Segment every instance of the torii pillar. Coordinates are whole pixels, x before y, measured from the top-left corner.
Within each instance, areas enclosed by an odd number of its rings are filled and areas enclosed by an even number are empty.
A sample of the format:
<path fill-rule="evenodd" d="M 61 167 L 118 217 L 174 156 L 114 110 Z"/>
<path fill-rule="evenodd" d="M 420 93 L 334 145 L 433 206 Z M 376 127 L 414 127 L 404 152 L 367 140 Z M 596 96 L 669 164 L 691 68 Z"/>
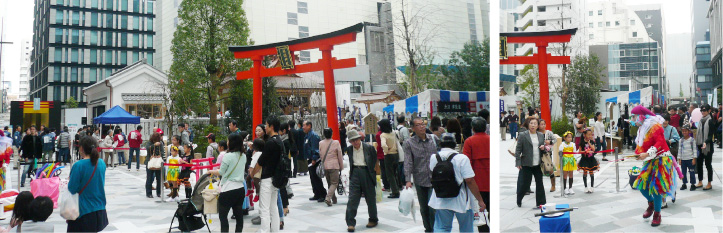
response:
<path fill-rule="evenodd" d="M 339 127 L 335 89 L 334 69 L 350 68 L 356 66 L 356 58 L 338 60 L 331 55 L 334 46 L 356 41 L 356 34 L 362 31 L 364 27 L 362 23 L 336 31 L 315 36 L 288 41 L 262 45 L 244 46 L 233 46 L 229 47 L 236 59 L 249 59 L 253 60 L 253 66 L 250 70 L 237 72 L 237 80 L 253 79 L 253 125 L 263 124 L 262 113 L 262 77 L 268 77 L 320 71 L 324 72 L 324 82 L 328 127 L 333 130 L 333 139 L 340 140 Z M 293 53 L 297 51 L 310 50 L 319 48 L 323 57 L 316 63 L 294 65 Z M 264 57 L 270 55 L 277 55 L 282 67 L 272 68 L 266 68 L 261 65 Z"/>
<path fill-rule="evenodd" d="M 558 31 L 530 32 L 500 33 L 500 65 L 523 64 L 534 64 L 538 65 L 539 73 L 539 78 L 541 113 L 541 117 L 547 122 L 546 129 L 551 130 L 552 123 L 550 111 L 549 96 L 548 64 L 570 64 L 571 61 L 569 56 L 553 56 L 547 53 L 547 48 L 550 43 L 566 43 L 570 41 L 572 36 L 576 33 L 577 28 Z M 534 43 L 538 50 L 537 54 L 530 56 L 517 56 L 507 57 L 507 43 Z"/>

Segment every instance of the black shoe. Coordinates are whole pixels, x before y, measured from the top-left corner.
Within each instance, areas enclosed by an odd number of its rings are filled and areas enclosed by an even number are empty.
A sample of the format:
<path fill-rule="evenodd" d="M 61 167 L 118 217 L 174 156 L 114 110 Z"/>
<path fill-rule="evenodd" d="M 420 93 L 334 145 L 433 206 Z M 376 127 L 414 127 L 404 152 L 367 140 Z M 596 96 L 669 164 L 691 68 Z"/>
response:
<path fill-rule="evenodd" d="M 232 214 L 231 219 L 236 219 L 236 217 L 237 216 L 233 215 Z"/>
<path fill-rule="evenodd" d="M 317 202 L 323 202 L 326 200 L 324 198 L 321 198 L 317 199 Z"/>
<path fill-rule="evenodd" d="M 320 199 L 321 198 L 316 197 L 312 197 L 308 199 L 310 200 L 308 201 L 316 201 Z"/>
<path fill-rule="evenodd" d="M 695 191 L 697 188 L 697 186 L 693 184 L 692 186 L 691 184 L 690 191 Z"/>
<path fill-rule="evenodd" d="M 682 190 L 686 190 L 687 188 L 687 184 L 683 184 L 681 188 L 679 189 Z"/>
<path fill-rule="evenodd" d="M 24 184 L 21 184 L 20 187 L 24 187 Z"/>
<path fill-rule="evenodd" d="M 605 158 L 603 158 L 602 161 L 609 161 Z"/>
<path fill-rule="evenodd" d="M 295 196 L 293 194 L 289 194 L 288 197 L 288 199 L 291 199 Z"/>
<path fill-rule="evenodd" d="M 153 198 L 153 196 L 151 195 L 147 195 L 147 198 Z"/>
<path fill-rule="evenodd" d="M 399 194 L 391 194 L 386 198 L 394 199 L 395 198 L 399 198 L 400 197 Z"/>
<path fill-rule="evenodd" d="M 162 196 L 160 194 L 156 194 L 158 195 L 156 196 L 160 198 Z"/>
<path fill-rule="evenodd" d="M 520 207 L 521 207 L 521 202 L 517 202 L 517 206 Z"/>
<path fill-rule="evenodd" d="M 534 192 L 529 191 L 525 193 L 525 195 L 529 195 Z"/>

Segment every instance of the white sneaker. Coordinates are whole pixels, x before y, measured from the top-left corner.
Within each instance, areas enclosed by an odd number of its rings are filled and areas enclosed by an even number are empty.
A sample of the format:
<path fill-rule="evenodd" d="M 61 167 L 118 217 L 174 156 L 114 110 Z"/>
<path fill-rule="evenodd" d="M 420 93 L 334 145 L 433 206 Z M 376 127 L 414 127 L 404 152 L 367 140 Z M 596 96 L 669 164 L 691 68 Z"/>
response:
<path fill-rule="evenodd" d="M 585 187 L 585 193 L 590 193 L 590 188 L 589 187 Z"/>
<path fill-rule="evenodd" d="M 590 193 L 593 193 L 594 191 L 594 187 L 590 187 Z"/>
<path fill-rule="evenodd" d="M 169 198 L 164 201 L 168 202 L 172 202 L 176 199 L 174 198 Z"/>
<path fill-rule="evenodd" d="M 574 195 L 575 194 L 572 188 L 569 188 L 569 193 L 570 195 Z"/>

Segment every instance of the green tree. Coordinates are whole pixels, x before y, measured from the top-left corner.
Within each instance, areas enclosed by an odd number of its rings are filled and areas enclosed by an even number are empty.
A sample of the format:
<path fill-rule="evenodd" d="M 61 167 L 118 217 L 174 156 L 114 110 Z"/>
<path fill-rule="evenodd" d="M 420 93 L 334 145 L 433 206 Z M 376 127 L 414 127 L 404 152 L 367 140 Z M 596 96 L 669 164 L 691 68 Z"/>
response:
<path fill-rule="evenodd" d="M 465 44 L 462 50 L 453 52 L 446 66 L 441 68 L 441 72 L 445 77 L 433 85 L 434 88 L 458 91 L 489 91 L 490 75 L 489 56 L 490 58 L 489 37 L 481 43 L 477 41 L 471 41 Z"/>
<path fill-rule="evenodd" d="M 684 95 L 683 88 L 684 87 L 680 86 L 679 97 L 683 97 Z"/>
<path fill-rule="evenodd" d="M 601 65 L 597 56 L 593 55 L 588 56 L 582 55 L 578 55 L 573 59 L 571 64 L 566 71 L 565 75 L 567 79 L 566 81 L 568 86 L 566 96 L 568 97 L 565 103 L 567 112 L 571 114 L 576 110 L 580 110 L 586 115 L 593 115 L 597 110 L 596 105 L 601 99 L 600 90 L 603 86 L 603 80 L 605 67 Z"/>
<path fill-rule="evenodd" d="M 242 0 L 185 0 L 181 3 L 178 13 L 179 23 L 172 42 L 171 50 L 174 60 L 169 73 L 169 85 L 172 89 L 171 98 L 176 106 L 172 109 L 181 113 L 191 110 L 198 113 L 210 112 L 210 124 L 217 125 L 218 99 L 219 91 L 224 78 L 234 76 L 236 72 L 248 69 L 251 65 L 248 60 L 235 59 L 233 53 L 229 51 L 228 46 L 243 46 L 253 44 L 249 37 L 249 29 L 244 10 L 242 8 Z"/>
<path fill-rule="evenodd" d="M 67 99 L 66 100 L 66 104 L 67 108 L 76 108 L 78 107 L 78 103 L 76 99 L 72 96 L 71 96 Z"/>
<path fill-rule="evenodd" d="M 518 79 L 518 84 L 520 91 L 524 93 L 520 95 L 521 101 L 524 106 L 540 106 L 539 89 L 539 72 L 537 67 L 532 65 L 527 65 L 520 71 L 520 75 Z"/>

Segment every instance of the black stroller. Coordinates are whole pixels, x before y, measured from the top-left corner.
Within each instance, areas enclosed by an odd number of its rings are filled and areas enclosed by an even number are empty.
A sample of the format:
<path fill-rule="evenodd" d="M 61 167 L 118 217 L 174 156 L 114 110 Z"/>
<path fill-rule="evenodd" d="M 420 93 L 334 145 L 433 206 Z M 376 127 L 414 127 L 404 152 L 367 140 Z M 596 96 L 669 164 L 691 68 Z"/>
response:
<path fill-rule="evenodd" d="M 182 232 L 188 232 L 200 229 L 206 226 L 209 232 L 210 233 L 207 216 L 203 214 L 204 202 L 201 192 L 208 186 L 211 181 L 211 177 L 208 173 L 201 176 L 193 188 L 192 194 L 190 199 L 184 199 L 178 202 L 178 207 L 174 214 L 171 224 L 169 227 L 169 233 L 173 228 L 173 223 L 177 217 L 179 224 L 177 228 Z"/>

